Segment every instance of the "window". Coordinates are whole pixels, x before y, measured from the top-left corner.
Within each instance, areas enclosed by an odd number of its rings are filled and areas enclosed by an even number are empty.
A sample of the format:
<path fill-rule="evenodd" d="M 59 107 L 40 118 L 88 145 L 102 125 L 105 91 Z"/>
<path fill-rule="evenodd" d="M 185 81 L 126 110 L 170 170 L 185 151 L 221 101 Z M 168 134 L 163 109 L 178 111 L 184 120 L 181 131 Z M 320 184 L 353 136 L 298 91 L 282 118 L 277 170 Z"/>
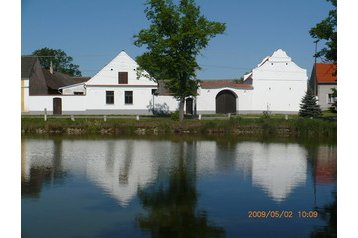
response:
<path fill-rule="evenodd" d="M 84 95 L 84 93 L 83 92 L 79 92 L 75 91 L 74 94 L 75 95 Z"/>
<path fill-rule="evenodd" d="M 151 92 L 152 95 L 158 95 L 157 89 L 152 89 Z"/>
<path fill-rule="evenodd" d="M 106 104 L 114 104 L 114 91 L 106 91 Z"/>
<path fill-rule="evenodd" d="M 118 72 L 118 84 L 128 84 L 128 72 Z"/>
<path fill-rule="evenodd" d="M 328 94 L 328 103 L 332 104 L 336 102 L 337 100 L 336 96 L 335 98 L 333 94 Z"/>
<path fill-rule="evenodd" d="M 133 91 L 125 91 L 125 104 L 133 104 Z"/>

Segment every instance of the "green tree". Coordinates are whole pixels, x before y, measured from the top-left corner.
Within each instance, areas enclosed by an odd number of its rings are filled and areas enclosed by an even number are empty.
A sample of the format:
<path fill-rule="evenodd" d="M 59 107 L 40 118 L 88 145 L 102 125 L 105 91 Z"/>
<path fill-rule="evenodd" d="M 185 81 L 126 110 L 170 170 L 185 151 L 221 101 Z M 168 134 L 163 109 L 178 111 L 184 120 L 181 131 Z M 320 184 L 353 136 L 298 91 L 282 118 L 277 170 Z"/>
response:
<path fill-rule="evenodd" d="M 179 4 L 175 5 L 172 0 L 147 0 L 145 12 L 147 18 L 150 22 L 149 28 L 140 30 L 138 34 L 134 36 L 135 40 L 134 44 L 139 47 L 146 46 L 147 51 L 136 59 L 141 69 L 147 71 L 152 78 L 159 80 L 166 80 L 166 84 L 168 88 L 179 101 L 179 119 L 182 121 L 184 117 L 184 106 L 185 98 L 189 96 L 196 96 L 199 82 L 196 78 L 196 71 L 200 69 L 196 59 L 197 55 L 208 45 L 210 39 L 224 32 L 226 27 L 224 23 L 215 22 L 207 20 L 200 12 L 200 8 L 195 4 L 194 0 L 180 0 Z"/>
<path fill-rule="evenodd" d="M 34 51 L 32 54 L 39 57 L 40 64 L 41 64 L 43 68 L 48 69 L 50 68 L 52 62 L 53 69 L 59 72 L 61 72 L 67 74 L 71 76 L 81 76 L 81 73 L 79 69 L 79 65 L 74 64 L 72 63 L 73 59 L 72 57 L 67 55 L 63 50 L 59 49 L 51 49 L 46 47 Z"/>
<path fill-rule="evenodd" d="M 334 113 L 337 113 L 337 88 L 331 88 L 332 94 L 330 95 L 334 98 L 335 98 L 334 104 L 333 102 L 330 108 L 330 111 Z"/>
<path fill-rule="evenodd" d="M 178 142 L 178 152 L 172 160 L 176 162 L 175 167 L 170 174 L 168 180 L 168 184 L 155 183 L 150 187 L 143 189 L 139 187 L 139 197 L 143 208 L 147 211 L 146 215 L 141 215 L 137 216 L 136 223 L 143 231 L 150 232 L 151 237 L 183 237 L 187 238 L 196 237 L 225 237 L 225 230 L 221 227 L 215 225 L 208 218 L 207 212 L 198 208 L 198 194 L 196 184 L 197 184 L 196 165 L 192 148 L 193 144 L 188 143 L 187 151 L 183 142 Z"/>
<path fill-rule="evenodd" d="M 321 111 L 320 107 L 317 103 L 317 100 L 315 96 L 310 88 L 308 88 L 305 95 L 302 100 L 300 105 L 299 116 L 304 117 L 311 117 L 315 118 L 320 116 L 321 115 Z"/>
<path fill-rule="evenodd" d="M 330 11 L 328 17 L 320 22 L 315 27 L 311 28 L 309 32 L 311 36 L 312 37 L 318 40 L 325 40 L 326 42 L 325 44 L 326 46 L 318 52 L 316 56 L 319 57 L 323 56 L 327 61 L 330 61 L 336 63 L 337 61 L 337 0 L 325 0 L 331 2 L 334 7 L 334 9 Z"/>

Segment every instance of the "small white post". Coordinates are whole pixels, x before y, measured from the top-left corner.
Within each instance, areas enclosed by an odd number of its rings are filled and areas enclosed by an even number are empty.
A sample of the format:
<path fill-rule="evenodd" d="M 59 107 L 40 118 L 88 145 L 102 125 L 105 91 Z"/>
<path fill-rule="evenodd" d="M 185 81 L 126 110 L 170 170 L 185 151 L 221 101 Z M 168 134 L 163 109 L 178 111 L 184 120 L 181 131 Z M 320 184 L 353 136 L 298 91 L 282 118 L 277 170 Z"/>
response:
<path fill-rule="evenodd" d="M 231 113 L 228 113 L 228 119 L 230 119 L 231 115 Z"/>
<path fill-rule="evenodd" d="M 47 121 L 47 110 L 48 109 L 44 108 L 44 121 Z"/>
<path fill-rule="evenodd" d="M 288 116 L 289 115 L 285 114 L 285 120 L 288 120 Z"/>
<path fill-rule="evenodd" d="M 140 118 L 139 119 L 139 115 L 138 116 L 137 114 L 136 119 L 138 122 Z"/>
<path fill-rule="evenodd" d="M 71 115 L 71 121 L 75 121 L 74 115 Z"/>
<path fill-rule="evenodd" d="M 202 119 L 202 115 L 200 113 L 198 119 L 201 120 Z"/>
<path fill-rule="evenodd" d="M 105 114 L 104 116 L 104 122 L 108 121 L 107 120 L 107 116 Z"/>

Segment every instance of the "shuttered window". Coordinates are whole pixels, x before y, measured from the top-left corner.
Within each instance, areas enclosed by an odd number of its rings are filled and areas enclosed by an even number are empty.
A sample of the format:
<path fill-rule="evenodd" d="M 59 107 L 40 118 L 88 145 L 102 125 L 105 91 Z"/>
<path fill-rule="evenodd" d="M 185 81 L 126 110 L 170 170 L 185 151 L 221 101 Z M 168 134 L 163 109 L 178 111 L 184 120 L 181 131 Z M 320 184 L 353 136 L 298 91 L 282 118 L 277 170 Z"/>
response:
<path fill-rule="evenodd" d="M 125 91 L 125 104 L 133 104 L 133 91 Z"/>
<path fill-rule="evenodd" d="M 118 72 L 118 84 L 128 84 L 128 72 Z"/>

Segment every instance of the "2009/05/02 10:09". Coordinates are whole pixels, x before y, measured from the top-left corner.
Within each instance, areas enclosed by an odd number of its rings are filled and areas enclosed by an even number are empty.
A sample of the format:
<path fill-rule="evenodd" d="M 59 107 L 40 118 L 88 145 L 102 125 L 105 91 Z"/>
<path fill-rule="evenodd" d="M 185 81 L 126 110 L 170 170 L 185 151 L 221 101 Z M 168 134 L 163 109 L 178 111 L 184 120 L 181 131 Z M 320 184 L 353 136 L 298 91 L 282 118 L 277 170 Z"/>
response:
<path fill-rule="evenodd" d="M 248 217 L 251 218 L 292 218 L 296 217 L 303 218 L 317 218 L 319 214 L 318 211 L 296 211 L 296 212 L 289 210 L 281 210 L 283 211 L 275 210 L 269 210 L 265 211 L 248 211 Z"/>

